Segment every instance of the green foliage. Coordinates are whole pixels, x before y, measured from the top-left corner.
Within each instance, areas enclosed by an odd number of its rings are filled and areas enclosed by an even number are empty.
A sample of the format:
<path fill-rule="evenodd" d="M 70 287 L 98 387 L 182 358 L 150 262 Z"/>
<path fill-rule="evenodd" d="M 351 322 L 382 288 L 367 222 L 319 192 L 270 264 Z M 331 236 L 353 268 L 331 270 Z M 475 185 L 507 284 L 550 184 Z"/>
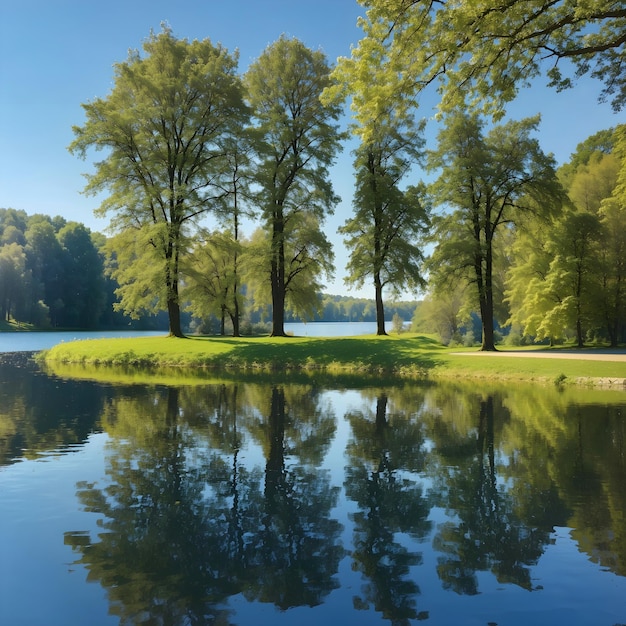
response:
<path fill-rule="evenodd" d="M 434 220 L 433 239 L 436 245 L 430 261 L 435 283 L 440 288 L 459 280 L 464 285 L 473 284 L 475 302 L 479 309 L 483 327 L 483 350 L 494 350 L 494 334 L 495 281 L 498 258 L 497 238 L 506 236 L 506 228 L 522 219 L 524 215 L 540 212 L 550 214 L 559 209 L 565 197 L 556 177 L 553 158 L 543 153 L 537 140 L 531 137 L 539 121 L 537 117 L 493 127 L 487 134 L 483 134 L 483 123 L 477 115 L 455 113 L 440 133 L 438 150 L 430 155 L 430 168 L 440 168 L 440 176 L 432 186 L 435 203 L 450 210 Z"/>
<path fill-rule="evenodd" d="M 320 281 L 320 277 L 332 275 L 334 257 L 331 245 L 322 230 L 316 216 L 303 214 L 296 220 L 291 220 L 285 232 L 283 251 L 284 265 L 284 311 L 294 317 L 304 320 L 311 319 L 318 315 L 322 305 L 320 296 L 323 286 Z M 252 235 L 250 243 L 242 260 L 242 270 L 256 309 L 271 308 L 273 299 L 271 278 L 275 256 L 272 251 L 272 238 L 262 229 L 257 229 Z"/>
<path fill-rule="evenodd" d="M 400 333 L 404 331 L 404 321 L 397 312 L 393 314 L 392 321 L 392 331 L 396 333 Z"/>
<path fill-rule="evenodd" d="M 609 142 L 596 140 L 604 134 L 598 134 L 596 138 L 582 143 L 563 173 L 571 206 L 555 218 L 549 227 L 543 222 L 529 220 L 518 234 L 512 249 L 513 263 L 507 278 L 507 298 L 511 306 L 511 322 L 520 324 L 526 337 L 555 340 L 573 336 L 581 347 L 589 334 L 601 328 L 613 346 L 617 345 L 624 328 L 623 312 L 625 307 L 622 283 L 624 272 L 624 234 L 626 223 L 621 202 L 614 200 L 623 163 L 618 152 L 607 154 L 603 146 Z M 590 146 L 596 146 L 598 150 L 590 151 Z"/>
<path fill-rule="evenodd" d="M 0 319 L 9 321 L 14 310 L 19 307 L 19 299 L 24 296 L 19 286 L 24 282 L 30 280 L 30 272 L 27 273 L 25 252 L 23 247 L 14 241 L 13 243 L 3 245 L 0 249 Z"/>
<path fill-rule="evenodd" d="M 111 228 L 119 234 L 110 245 L 120 244 L 115 275 L 120 284 L 121 309 L 135 316 L 146 310 L 167 309 L 170 317 L 170 333 L 181 336 L 178 288 L 181 255 L 185 252 L 186 238 L 199 215 L 211 209 L 213 200 L 222 195 L 221 179 L 228 169 L 222 140 L 239 128 L 246 111 L 236 70 L 237 60 L 219 45 L 213 45 L 208 39 L 190 42 L 176 39 L 166 27 L 159 35 L 151 34 L 144 44 L 145 57 L 132 50 L 126 62 L 115 65 L 115 85 L 108 96 L 83 105 L 87 119 L 83 127 L 74 127 L 75 138 L 69 150 L 85 158 L 89 149 L 106 150 L 106 157 L 95 164 L 96 172 L 87 176 L 86 194 L 110 191 L 98 210 L 99 214 L 113 213 Z M 148 276 L 140 276 L 126 263 L 132 263 L 147 271 Z M 130 252 L 131 238 L 140 243 Z"/>
<path fill-rule="evenodd" d="M 329 258 L 316 258 L 302 236 L 310 235 L 314 253 L 331 250 L 320 227 L 326 214 L 331 213 L 339 199 L 333 192 L 328 171 L 339 149 L 342 136 L 336 123 L 341 113 L 340 105 L 332 103 L 322 104 L 319 97 L 330 82 L 330 69 L 322 52 L 310 50 L 299 41 L 283 36 L 267 48 L 250 67 L 245 77 L 248 99 L 256 126 L 254 130 L 256 159 L 255 180 L 259 190 L 257 197 L 265 230 L 269 238 L 269 253 L 261 257 L 268 260 L 272 307 L 273 335 L 284 335 L 284 317 L 287 292 L 291 293 L 292 306 L 308 308 L 312 294 L 303 292 L 304 280 L 293 283 L 296 274 L 305 273 L 312 278 L 317 278 L 317 271 L 328 267 Z"/>
<path fill-rule="evenodd" d="M 202 239 L 196 241 L 191 253 L 184 259 L 182 271 L 187 278 L 181 297 L 188 303 L 187 308 L 196 318 L 203 320 L 213 315 L 220 319 L 222 331 L 224 331 L 224 318 L 228 315 L 233 323 L 242 307 L 242 296 L 237 290 L 238 278 L 237 271 L 237 259 L 241 256 L 243 249 L 241 242 L 235 240 L 229 232 L 203 232 Z"/>
<path fill-rule="evenodd" d="M 599 99 L 612 98 L 614 110 L 620 110 L 626 101 L 626 83 L 623 72 L 624 58 L 623 34 L 626 24 L 626 11 L 616 3 L 603 0 L 577 0 L 555 3 L 544 0 L 515 0 L 496 7 L 490 0 L 476 0 L 460 2 L 390 2 L 386 0 L 359 0 L 367 10 L 367 17 L 360 21 L 366 35 L 353 50 L 351 59 L 341 59 L 342 78 L 350 85 L 384 72 L 387 78 L 378 89 L 379 82 L 374 83 L 369 93 L 370 111 L 375 112 L 378 101 L 386 96 L 412 98 L 431 85 L 437 85 L 442 96 L 440 108 L 447 112 L 462 106 L 479 106 L 487 113 L 502 115 L 506 103 L 514 99 L 520 88 L 542 73 L 547 74 L 550 85 L 558 89 L 571 87 L 574 77 L 561 72 L 565 61 L 572 61 L 577 77 L 588 73 L 605 84 Z"/>

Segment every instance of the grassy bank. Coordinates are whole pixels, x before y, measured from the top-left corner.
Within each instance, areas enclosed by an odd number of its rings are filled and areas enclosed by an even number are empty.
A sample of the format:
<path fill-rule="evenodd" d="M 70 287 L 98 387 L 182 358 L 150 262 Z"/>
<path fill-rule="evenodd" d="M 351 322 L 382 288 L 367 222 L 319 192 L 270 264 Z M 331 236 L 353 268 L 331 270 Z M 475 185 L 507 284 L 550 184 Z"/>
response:
<path fill-rule="evenodd" d="M 0 332 L 14 332 L 33 331 L 38 330 L 31 324 L 21 322 L 17 322 L 13 320 L 9 321 L 4 320 L 0 320 Z"/>
<path fill-rule="evenodd" d="M 167 337 L 150 337 L 90 340 L 60 344 L 41 354 L 40 358 L 49 363 L 82 364 L 194 369 L 207 368 L 216 371 L 315 374 L 322 373 L 326 376 L 354 376 L 417 379 L 457 378 L 540 382 L 545 383 L 611 384 L 621 387 L 626 376 L 626 361 L 615 362 L 566 359 L 546 359 L 476 354 L 446 348 L 431 338 L 412 334 L 402 334 L 385 337 L 369 336 L 319 338 L 301 337 L 279 338 L 261 337 L 243 338 L 201 337 L 182 339 Z"/>

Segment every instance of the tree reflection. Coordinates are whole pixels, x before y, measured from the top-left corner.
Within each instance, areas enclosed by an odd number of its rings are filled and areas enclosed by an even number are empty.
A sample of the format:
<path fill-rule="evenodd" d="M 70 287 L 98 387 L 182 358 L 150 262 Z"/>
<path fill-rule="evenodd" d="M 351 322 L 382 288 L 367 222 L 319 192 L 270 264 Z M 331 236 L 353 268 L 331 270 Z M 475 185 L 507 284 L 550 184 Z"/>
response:
<path fill-rule="evenodd" d="M 86 509 L 100 514 L 103 531 L 94 542 L 81 533 L 67 533 L 66 542 L 82 555 L 80 561 L 89 569 L 88 580 L 98 580 L 107 589 L 112 613 L 119 616 L 121 623 L 187 624 L 226 623 L 230 621 L 229 597 L 241 593 L 250 599 L 272 602 L 279 608 L 316 604 L 337 585 L 334 578 L 342 552 L 338 539 L 341 526 L 329 516 L 338 492 L 330 487 L 328 477 L 311 466 L 284 458 L 291 423 L 305 422 L 320 412 L 302 412 L 298 406 L 285 410 L 285 393 L 279 388 L 272 388 L 268 414 L 243 402 L 241 396 L 249 398 L 254 392 L 240 393 L 240 386 L 140 389 L 111 401 L 102 420 L 111 436 L 107 459 L 108 486 L 80 484 L 78 494 Z M 270 440 L 265 469 L 242 461 L 240 452 L 251 431 L 256 434 L 266 430 Z M 321 420 L 334 420 L 327 413 Z"/>
<path fill-rule="evenodd" d="M 603 404 L 605 392 L 577 392 L 579 402 L 573 402 L 571 396 L 532 389 L 522 394 L 511 391 L 506 399 L 514 418 L 503 436 L 508 453 L 515 449 L 516 473 L 529 477 L 525 481 L 530 487 L 523 488 L 523 481 L 517 481 L 516 496 L 521 502 L 529 502 L 528 492 L 531 488 L 543 496 L 542 510 L 552 515 L 551 524 L 572 527 L 572 536 L 577 542 L 580 550 L 588 554 L 590 559 L 620 575 L 626 575 L 626 525 L 623 520 L 626 507 L 626 491 L 624 479 L 626 472 L 626 423 L 622 415 L 624 405 Z M 548 499 L 555 492 L 562 503 L 563 515 L 557 519 Z"/>
<path fill-rule="evenodd" d="M 339 541 L 341 525 L 329 515 L 336 503 L 339 489 L 331 486 L 327 473 L 318 469 L 318 463 L 321 459 L 318 451 L 327 447 L 335 427 L 334 415 L 311 407 L 312 394 L 298 394 L 295 386 L 296 394 L 288 403 L 284 387 L 272 387 L 268 419 L 257 423 L 254 433 L 261 442 L 266 455 L 264 494 L 264 502 L 260 529 L 248 563 L 255 577 L 246 594 L 248 598 L 272 602 L 282 609 L 303 605 L 313 606 L 319 604 L 325 595 L 339 586 L 335 576 L 339 561 L 344 553 Z M 309 464 L 306 457 L 316 462 Z"/>
<path fill-rule="evenodd" d="M 420 592 L 418 585 L 409 577 L 410 567 L 421 564 L 421 554 L 410 551 L 399 541 L 398 533 L 406 533 L 415 538 L 422 538 L 429 532 L 430 524 L 427 520 L 429 507 L 422 494 L 422 487 L 414 473 L 422 470 L 424 461 L 423 436 L 419 423 L 410 419 L 403 413 L 387 416 L 388 396 L 382 392 L 376 400 L 376 409 L 374 414 L 369 410 L 351 413 L 346 416 L 352 427 L 352 437 L 347 448 L 349 458 L 345 486 L 347 496 L 358 504 L 360 510 L 351 516 L 355 525 L 354 535 L 353 568 L 361 572 L 366 581 L 361 590 L 361 595 L 354 598 L 355 609 L 366 609 L 371 605 L 394 624 L 408 624 L 410 619 L 418 618 L 415 598 Z"/>
<path fill-rule="evenodd" d="M 578 541 L 581 551 L 586 552 L 591 560 L 620 575 L 626 576 L 626 464 L 626 422 L 622 417 L 620 407 L 587 406 L 574 409 L 570 407 L 565 416 L 575 427 L 577 433 L 575 454 L 573 449 L 568 457 L 563 450 L 563 461 L 569 458 L 573 468 L 567 474 L 567 466 L 564 462 L 559 477 L 569 488 L 566 496 L 574 511 L 570 524 L 573 528 L 572 537 Z"/>
<path fill-rule="evenodd" d="M 41 375 L 36 366 L 26 356 L 19 354 L 0 356 L 0 390 L 0 466 L 9 464 L 22 457 L 35 458 L 41 453 L 84 442 L 96 426 L 94 416 L 100 415 L 107 393 L 104 388 L 81 382 L 60 380 Z"/>
<path fill-rule="evenodd" d="M 482 397 L 474 395 L 475 408 L 469 409 L 475 420 L 474 428 L 459 429 L 459 423 L 467 423 L 467 416 L 447 415 L 443 413 L 438 421 L 436 439 L 439 462 L 431 464 L 431 471 L 435 474 L 439 504 L 447 510 L 448 517 L 452 520 L 440 525 L 433 542 L 434 547 L 442 553 L 438 561 L 438 574 L 445 587 L 463 594 L 475 594 L 479 592 L 476 571 L 491 571 L 500 583 L 510 582 L 531 590 L 530 566 L 536 563 L 550 539 L 551 527 L 546 527 L 545 522 L 539 525 L 536 510 L 547 505 L 549 501 L 541 501 L 536 492 L 533 506 L 521 507 L 512 490 L 512 485 L 517 481 L 523 482 L 526 477 L 507 470 L 507 464 L 511 461 L 499 453 L 495 432 L 508 421 L 508 416 L 500 403 L 495 410 L 497 396 L 489 395 Z M 564 520 L 564 507 L 553 500 L 555 507 L 550 509 L 553 523 Z M 512 482 L 505 482 L 505 476 Z"/>

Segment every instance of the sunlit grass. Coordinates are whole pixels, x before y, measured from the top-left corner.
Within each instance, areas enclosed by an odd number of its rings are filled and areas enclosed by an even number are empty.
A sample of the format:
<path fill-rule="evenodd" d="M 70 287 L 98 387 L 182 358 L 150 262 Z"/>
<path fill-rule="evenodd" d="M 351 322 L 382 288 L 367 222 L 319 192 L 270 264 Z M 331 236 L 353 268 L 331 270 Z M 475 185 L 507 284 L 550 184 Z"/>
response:
<path fill-rule="evenodd" d="M 0 320 L 0 332 L 13 332 L 32 331 L 36 330 L 31 323 L 18 322 L 14 320 L 8 321 L 4 320 Z"/>
<path fill-rule="evenodd" d="M 613 362 L 566 359 L 531 359 L 522 357 L 489 355 L 473 355 L 467 350 L 460 354 L 458 349 L 446 348 L 430 337 L 405 333 L 382 337 L 374 336 L 312 338 L 308 337 L 273 338 L 269 337 L 196 337 L 184 339 L 162 336 L 86 340 L 59 344 L 42 354 L 41 358 L 50 363 L 106 365 L 121 367 L 177 368 L 181 369 L 257 373 L 378 377 L 404 379 L 448 378 L 453 377 L 498 380 L 517 380 L 567 383 L 581 380 L 626 378 L 626 362 Z"/>

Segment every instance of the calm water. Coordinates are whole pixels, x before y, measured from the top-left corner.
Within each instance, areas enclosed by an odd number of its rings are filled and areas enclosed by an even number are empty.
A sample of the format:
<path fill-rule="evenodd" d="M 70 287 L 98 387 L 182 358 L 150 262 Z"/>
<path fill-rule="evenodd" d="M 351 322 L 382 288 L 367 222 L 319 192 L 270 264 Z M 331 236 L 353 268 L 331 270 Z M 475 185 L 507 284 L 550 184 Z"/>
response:
<path fill-rule="evenodd" d="M 36 351 L 48 349 L 59 343 L 88 339 L 146 336 L 153 335 L 157 336 L 167 334 L 163 331 L 57 331 L 55 332 L 0 332 L 0 353 L 24 351 Z"/>
<path fill-rule="evenodd" d="M 0 352 L 33 351 L 48 349 L 58 343 L 85 339 L 126 337 L 156 335 L 163 335 L 165 331 L 60 331 L 58 332 L 0 332 Z M 349 323 L 315 322 L 313 323 L 285 323 L 285 331 L 300 336 L 351 336 L 367 334 L 374 334 L 376 330 L 376 322 L 355 322 Z M 388 331 L 392 329 L 389 321 L 386 325 Z"/>
<path fill-rule="evenodd" d="M 13 359 L 0 368 L 0 625 L 54 626 L 116 624 L 317 625 L 375 624 L 609 626 L 626 623 L 626 397 L 620 392 L 559 391 L 537 387 L 518 388 L 413 384 L 357 389 L 271 382 L 197 380 L 178 385 L 106 383 L 108 370 L 84 370 L 85 380 L 69 380 L 62 368 L 45 374 L 28 361 Z"/>

